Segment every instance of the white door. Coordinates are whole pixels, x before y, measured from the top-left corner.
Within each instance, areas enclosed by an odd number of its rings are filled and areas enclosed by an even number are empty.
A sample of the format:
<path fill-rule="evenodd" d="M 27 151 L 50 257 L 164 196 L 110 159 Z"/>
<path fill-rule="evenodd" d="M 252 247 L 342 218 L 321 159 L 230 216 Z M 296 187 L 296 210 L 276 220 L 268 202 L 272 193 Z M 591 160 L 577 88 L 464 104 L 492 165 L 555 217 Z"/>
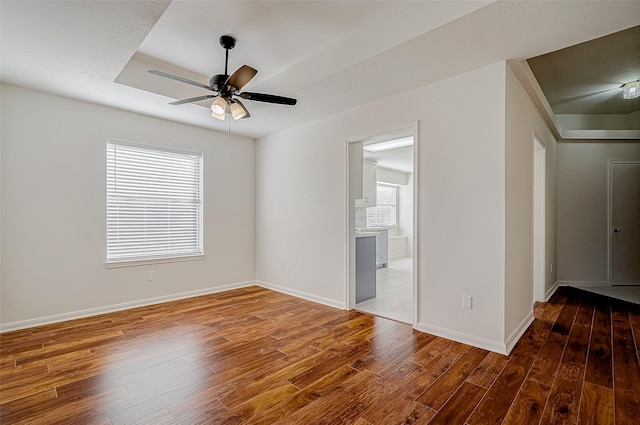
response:
<path fill-rule="evenodd" d="M 616 285 L 640 285 L 640 162 L 611 162 L 611 221 L 610 225 L 611 247 L 611 284 Z"/>

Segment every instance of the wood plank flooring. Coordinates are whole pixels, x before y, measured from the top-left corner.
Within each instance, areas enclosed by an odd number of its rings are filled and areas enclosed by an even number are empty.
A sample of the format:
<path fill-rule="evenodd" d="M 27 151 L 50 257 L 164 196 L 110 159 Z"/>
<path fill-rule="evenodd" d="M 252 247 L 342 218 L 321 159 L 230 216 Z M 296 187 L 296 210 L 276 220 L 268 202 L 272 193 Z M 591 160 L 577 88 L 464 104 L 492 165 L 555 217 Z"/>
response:
<path fill-rule="evenodd" d="M 508 357 L 412 330 L 408 325 L 358 312 L 346 312 L 257 287 L 252 287 L 19 331 L 0 334 L 0 422 L 4 424 L 86 424 L 109 425 L 132 424 L 447 424 L 613 424 L 618 425 L 637 424 L 640 416 L 640 363 L 638 355 L 640 328 L 640 307 L 569 288 L 560 288 L 549 302 L 535 307 L 536 319 Z"/>

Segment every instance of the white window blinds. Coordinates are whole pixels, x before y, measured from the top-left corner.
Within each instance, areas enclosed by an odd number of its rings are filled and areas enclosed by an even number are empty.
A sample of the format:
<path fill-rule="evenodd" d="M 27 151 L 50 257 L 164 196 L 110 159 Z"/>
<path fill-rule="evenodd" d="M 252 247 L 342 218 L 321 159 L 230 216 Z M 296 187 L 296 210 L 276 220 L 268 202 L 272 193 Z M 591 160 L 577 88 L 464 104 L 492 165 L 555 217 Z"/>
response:
<path fill-rule="evenodd" d="M 372 207 L 366 208 L 367 227 L 382 227 L 397 226 L 397 187 L 377 184 L 377 200 L 376 207 Z"/>
<path fill-rule="evenodd" d="M 202 154 L 182 152 L 119 143 L 107 142 L 107 262 L 114 262 L 202 255 Z"/>

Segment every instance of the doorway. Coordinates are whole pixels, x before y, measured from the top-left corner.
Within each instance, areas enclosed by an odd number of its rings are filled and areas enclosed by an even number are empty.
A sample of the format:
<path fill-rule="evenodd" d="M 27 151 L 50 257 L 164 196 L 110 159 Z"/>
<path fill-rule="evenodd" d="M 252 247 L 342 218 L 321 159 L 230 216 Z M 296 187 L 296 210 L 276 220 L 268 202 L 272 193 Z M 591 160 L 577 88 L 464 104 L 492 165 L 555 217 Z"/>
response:
<path fill-rule="evenodd" d="M 609 210 L 610 281 L 612 285 L 640 285 L 640 162 L 632 161 L 610 161 Z"/>
<path fill-rule="evenodd" d="M 348 171 L 347 248 L 347 304 L 349 308 L 411 324 L 415 327 L 416 321 L 417 265 L 414 260 L 417 256 L 417 161 L 416 124 L 373 134 L 347 139 Z"/>
<path fill-rule="evenodd" d="M 546 273 L 545 248 L 546 233 L 545 218 L 546 203 L 545 202 L 545 147 L 534 135 L 533 144 L 533 292 L 534 302 L 546 302 L 546 296 L 545 280 Z"/>

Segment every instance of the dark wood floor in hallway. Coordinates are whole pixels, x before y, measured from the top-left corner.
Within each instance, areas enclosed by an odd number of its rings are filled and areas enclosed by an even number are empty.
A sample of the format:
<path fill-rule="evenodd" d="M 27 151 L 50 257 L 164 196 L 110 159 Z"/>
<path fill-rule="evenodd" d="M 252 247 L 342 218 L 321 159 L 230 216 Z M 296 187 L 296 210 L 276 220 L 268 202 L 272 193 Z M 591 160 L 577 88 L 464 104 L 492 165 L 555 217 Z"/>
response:
<path fill-rule="evenodd" d="M 412 330 L 411 326 L 357 312 L 346 312 L 257 287 L 236 290 L 14 332 L 0 334 L 0 422 L 4 424 L 357 424 L 471 424 L 637 424 L 640 416 L 640 365 L 637 348 L 640 337 L 640 307 L 567 288 L 560 288 L 548 303 L 536 307 L 535 320 L 509 357 Z"/>

